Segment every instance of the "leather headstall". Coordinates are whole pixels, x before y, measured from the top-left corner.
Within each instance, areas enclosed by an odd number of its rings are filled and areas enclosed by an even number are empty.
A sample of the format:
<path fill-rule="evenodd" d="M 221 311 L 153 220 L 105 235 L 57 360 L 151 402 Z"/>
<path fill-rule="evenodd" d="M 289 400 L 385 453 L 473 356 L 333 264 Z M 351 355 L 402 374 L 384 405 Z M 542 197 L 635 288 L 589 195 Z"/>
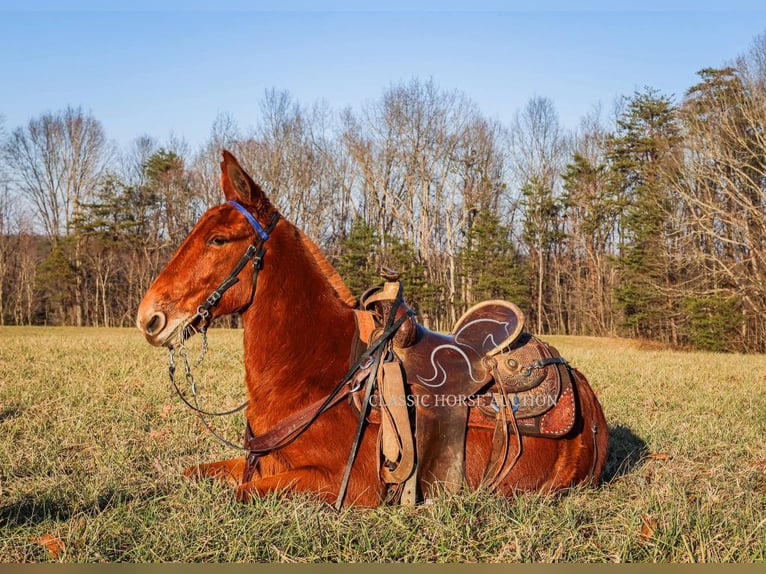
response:
<path fill-rule="evenodd" d="M 239 282 L 238 275 L 247 264 L 252 260 L 253 276 L 251 294 L 248 302 L 241 308 L 240 312 L 250 306 L 255 296 L 258 274 L 263 265 L 263 259 L 266 252 L 265 244 L 279 221 L 280 217 L 279 212 L 274 211 L 266 228 L 262 227 L 254 216 L 241 204 L 233 200 L 228 203 L 242 213 L 255 231 L 257 236 L 256 240 L 248 246 L 246 251 L 232 270 L 216 289 L 198 307 L 194 316 L 190 319 L 189 324 L 193 325 L 199 320 L 203 322 L 203 329 L 207 326 L 210 320 L 210 311 L 218 305 L 225 292 Z"/>

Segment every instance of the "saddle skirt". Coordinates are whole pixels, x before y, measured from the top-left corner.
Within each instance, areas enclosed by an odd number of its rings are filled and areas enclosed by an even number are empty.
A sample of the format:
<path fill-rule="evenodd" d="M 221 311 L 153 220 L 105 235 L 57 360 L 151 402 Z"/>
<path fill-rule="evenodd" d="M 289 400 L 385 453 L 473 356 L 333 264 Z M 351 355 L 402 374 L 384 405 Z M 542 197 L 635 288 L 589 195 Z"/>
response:
<path fill-rule="evenodd" d="M 380 385 L 373 396 L 367 416 L 369 421 L 381 425 L 382 479 L 390 485 L 403 504 L 413 504 L 417 492 L 426 497 L 435 494 L 437 484 L 457 492 L 464 482 L 465 440 L 468 426 L 493 431 L 493 448 L 484 481 L 491 489 L 498 486 L 521 454 L 522 436 L 557 438 L 565 436 L 573 427 L 578 409 L 569 366 L 556 350 L 524 330 L 524 314 L 514 303 L 491 299 L 473 306 L 460 317 L 449 335 L 428 330 L 417 322 L 413 311 L 403 302 L 396 307 L 395 318 L 404 320 L 391 342 L 391 360 L 382 364 L 379 374 Z M 357 313 L 360 340 L 367 344 L 376 339 L 394 306 L 400 287 L 397 273 L 384 269 L 385 284 L 363 293 Z M 361 408 L 360 393 L 354 393 L 351 398 L 357 409 Z M 516 458 L 510 456 L 511 442 L 517 451 Z"/>

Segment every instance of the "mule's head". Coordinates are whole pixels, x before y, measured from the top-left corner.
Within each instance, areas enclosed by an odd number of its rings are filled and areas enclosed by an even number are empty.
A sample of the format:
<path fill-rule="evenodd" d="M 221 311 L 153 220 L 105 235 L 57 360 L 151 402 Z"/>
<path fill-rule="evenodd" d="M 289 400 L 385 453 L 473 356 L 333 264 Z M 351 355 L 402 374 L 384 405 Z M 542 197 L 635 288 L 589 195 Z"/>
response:
<path fill-rule="evenodd" d="M 242 260 L 249 247 L 261 245 L 264 240 L 257 229 L 266 230 L 276 211 L 262 190 L 241 167 L 231 154 L 224 150 L 221 166 L 221 183 L 227 203 L 211 208 L 200 219 L 144 296 L 137 313 L 137 326 L 152 345 L 170 345 L 183 331 L 201 327 L 215 317 L 243 311 L 251 303 L 253 292 L 253 263 L 249 260 L 237 275 L 238 282 L 226 290 L 220 300 L 205 313 L 199 314 L 200 307 Z M 236 202 L 243 210 L 229 202 Z M 253 223 L 247 215 L 254 217 Z"/>

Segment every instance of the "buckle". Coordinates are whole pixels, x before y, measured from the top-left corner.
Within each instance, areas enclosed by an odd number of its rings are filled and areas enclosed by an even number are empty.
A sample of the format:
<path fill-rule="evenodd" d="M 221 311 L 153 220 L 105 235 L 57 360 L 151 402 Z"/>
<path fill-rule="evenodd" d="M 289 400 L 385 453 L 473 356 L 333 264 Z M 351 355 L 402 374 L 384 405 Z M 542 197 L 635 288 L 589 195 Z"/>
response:
<path fill-rule="evenodd" d="M 361 363 L 360 364 L 357 370 L 361 370 L 366 369 L 371 367 L 374 362 L 374 356 L 370 355 Z"/>
<path fill-rule="evenodd" d="M 199 305 L 195 313 L 203 319 L 207 319 L 209 317 L 210 313 L 209 314 L 209 309 L 203 305 Z"/>
<path fill-rule="evenodd" d="M 222 293 L 217 290 L 209 295 L 206 300 L 208 307 L 216 306 L 222 297 Z"/>
<path fill-rule="evenodd" d="M 369 377 L 369 373 L 366 377 L 361 377 L 356 383 L 356 384 L 351 387 L 349 392 L 351 393 L 355 393 L 359 391 L 364 387 L 364 383 L 367 379 Z M 353 383 L 354 379 L 352 379 Z"/>
<path fill-rule="evenodd" d="M 366 376 L 359 377 L 360 372 L 370 368 L 374 362 L 374 356 L 370 355 L 361 363 L 360 363 L 355 372 L 355 376 L 350 379 L 348 383 L 351 387 L 350 392 L 353 393 L 357 392 L 363 388 L 365 381 L 369 378 L 370 374 L 368 372 Z"/>

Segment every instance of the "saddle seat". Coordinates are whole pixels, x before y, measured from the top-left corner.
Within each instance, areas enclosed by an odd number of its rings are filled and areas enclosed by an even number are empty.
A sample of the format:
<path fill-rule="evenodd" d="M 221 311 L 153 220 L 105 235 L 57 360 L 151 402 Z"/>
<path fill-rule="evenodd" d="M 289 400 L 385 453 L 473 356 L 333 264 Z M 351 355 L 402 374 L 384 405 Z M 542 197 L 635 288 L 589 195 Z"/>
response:
<path fill-rule="evenodd" d="M 569 366 L 556 350 L 524 331 L 524 313 L 514 303 L 498 300 L 488 300 L 473 306 L 461 316 L 449 335 L 431 331 L 416 321 L 414 312 L 403 301 L 396 307 L 395 318 L 404 320 L 391 341 L 391 360 L 382 364 L 380 383 L 371 403 L 368 420 L 381 425 L 382 479 L 393 486 L 402 503 L 413 503 L 418 490 L 425 498 L 435 493 L 436 483 L 451 491 L 457 491 L 464 482 L 465 437 L 468 426 L 493 431 L 493 446 L 484 482 L 491 488 L 496 488 L 521 454 L 521 435 L 555 438 L 566 435 L 575 423 L 576 403 Z M 381 274 L 386 281 L 383 285 L 367 290 L 360 299 L 360 309 L 356 311 L 358 325 L 373 323 L 361 337 L 368 344 L 379 336 L 400 293 L 401 287 L 396 272 L 384 269 Z M 358 407 L 362 407 L 358 392 L 351 396 Z M 517 451 L 516 459 L 510 456 L 512 441 Z"/>

